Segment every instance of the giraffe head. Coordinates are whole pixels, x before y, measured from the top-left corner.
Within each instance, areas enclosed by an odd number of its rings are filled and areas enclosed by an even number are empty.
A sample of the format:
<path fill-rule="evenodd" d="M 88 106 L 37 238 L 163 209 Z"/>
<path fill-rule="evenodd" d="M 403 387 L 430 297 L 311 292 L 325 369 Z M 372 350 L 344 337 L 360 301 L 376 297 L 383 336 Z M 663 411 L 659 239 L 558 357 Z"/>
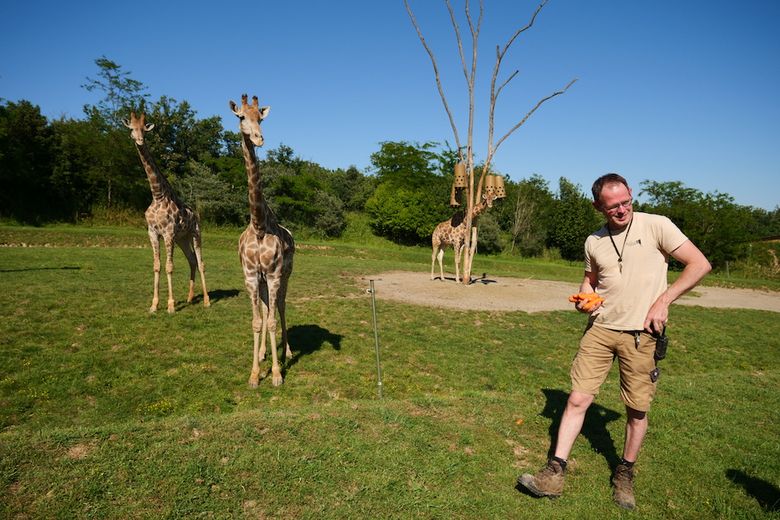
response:
<path fill-rule="evenodd" d="M 136 117 L 135 113 L 131 112 L 129 121 L 126 119 L 123 120 L 124 125 L 131 130 L 131 137 L 138 146 L 142 146 L 144 143 L 144 134 L 154 128 L 154 124 L 145 124 L 145 114 L 141 113 L 140 117 Z"/>
<path fill-rule="evenodd" d="M 239 119 L 241 133 L 249 137 L 253 144 L 259 147 L 264 144 L 264 138 L 260 126 L 261 122 L 268 114 L 270 110 L 270 106 L 259 107 L 258 96 L 253 96 L 251 105 L 247 103 L 248 96 L 243 94 L 240 108 L 234 101 L 230 100 L 229 104 L 232 111 Z"/>
<path fill-rule="evenodd" d="M 492 208 L 493 206 L 493 202 L 497 199 L 496 192 L 493 190 L 486 190 L 482 195 L 483 200 L 486 204 L 488 208 Z"/>

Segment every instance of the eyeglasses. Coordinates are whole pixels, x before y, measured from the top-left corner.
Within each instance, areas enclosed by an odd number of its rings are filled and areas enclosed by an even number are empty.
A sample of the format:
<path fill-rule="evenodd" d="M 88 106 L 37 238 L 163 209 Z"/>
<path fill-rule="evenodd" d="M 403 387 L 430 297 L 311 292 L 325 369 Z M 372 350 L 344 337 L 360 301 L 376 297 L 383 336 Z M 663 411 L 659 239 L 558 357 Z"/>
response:
<path fill-rule="evenodd" d="M 603 208 L 606 213 L 612 214 L 616 213 L 621 207 L 627 209 L 632 206 L 632 198 L 627 200 L 623 201 L 609 207 Z"/>

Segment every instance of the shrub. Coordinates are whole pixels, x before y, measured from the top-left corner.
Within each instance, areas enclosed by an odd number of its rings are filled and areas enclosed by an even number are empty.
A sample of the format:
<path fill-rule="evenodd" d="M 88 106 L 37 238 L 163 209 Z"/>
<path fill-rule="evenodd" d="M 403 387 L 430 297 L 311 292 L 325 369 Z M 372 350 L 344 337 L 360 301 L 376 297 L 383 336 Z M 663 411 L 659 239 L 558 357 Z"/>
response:
<path fill-rule="evenodd" d="M 379 235 L 403 244 L 420 244 L 427 243 L 436 225 L 448 216 L 447 206 L 442 202 L 445 198 L 436 196 L 431 191 L 413 190 L 395 186 L 390 183 L 382 183 L 366 203 L 365 208 L 371 219 L 370 224 L 373 230 Z"/>
<path fill-rule="evenodd" d="M 501 231 L 497 221 L 493 215 L 489 213 L 485 213 L 479 217 L 478 228 L 478 251 L 482 253 L 491 254 L 500 253 L 503 249 L 503 241 L 501 235 Z"/>

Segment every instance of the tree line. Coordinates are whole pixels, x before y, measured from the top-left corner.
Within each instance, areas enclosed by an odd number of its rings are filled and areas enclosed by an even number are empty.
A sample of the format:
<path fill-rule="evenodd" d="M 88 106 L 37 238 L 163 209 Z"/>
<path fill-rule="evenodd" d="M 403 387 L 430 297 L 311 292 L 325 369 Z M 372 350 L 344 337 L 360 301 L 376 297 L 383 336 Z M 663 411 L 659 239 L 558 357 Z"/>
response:
<path fill-rule="evenodd" d="M 147 135 L 147 143 L 159 166 L 179 195 L 209 224 L 243 226 L 248 221 L 247 186 L 238 133 L 224 129 L 219 115 L 200 119 L 189 103 L 166 96 L 150 101 L 146 87 L 110 59 L 97 58 L 97 78 L 88 78 L 83 88 L 103 94 L 99 103 L 83 106 L 84 117 L 48 120 L 30 100 L 0 102 L 0 217 L 37 225 L 54 221 L 78 222 L 98 212 L 143 212 L 150 202 L 149 185 L 122 120 L 132 111 L 145 112 L 156 128 Z M 428 244 L 435 224 L 454 216 L 448 202 L 457 153 L 446 144 L 384 141 L 370 157 L 371 166 L 364 172 L 355 167 L 332 170 L 298 157 L 288 145 L 269 150 L 261 163 L 266 197 L 282 223 L 296 231 L 323 237 L 338 237 L 346 229 L 348 212 L 365 212 L 374 233 L 401 244 Z M 602 219 L 592 206 L 589 194 L 564 177 L 554 190 L 540 174 L 515 182 L 505 176 L 506 197 L 480 218 L 480 252 L 539 256 L 555 250 L 563 259 L 582 259 L 584 238 L 602 224 Z M 716 266 L 747 256 L 752 240 L 780 234 L 780 207 L 771 211 L 737 204 L 728 194 L 706 194 L 677 182 L 645 181 L 638 192 L 646 201 L 634 209 L 668 215 L 695 242 Z"/>

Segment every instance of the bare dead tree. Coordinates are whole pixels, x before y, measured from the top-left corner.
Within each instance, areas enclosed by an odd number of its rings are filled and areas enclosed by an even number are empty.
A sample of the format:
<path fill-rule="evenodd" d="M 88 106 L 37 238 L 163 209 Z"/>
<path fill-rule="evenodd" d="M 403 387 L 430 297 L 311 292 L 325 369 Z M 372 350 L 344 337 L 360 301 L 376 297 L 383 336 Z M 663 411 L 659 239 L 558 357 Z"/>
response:
<path fill-rule="evenodd" d="M 514 216 L 511 232 L 512 241 L 510 251 L 513 251 L 516 243 L 520 236 L 528 236 L 532 227 L 532 220 L 535 214 L 536 208 L 536 203 L 522 190 L 518 190 L 515 203 Z"/>
<path fill-rule="evenodd" d="M 479 0 L 479 14 L 476 25 L 473 20 L 469 0 L 465 0 L 465 14 L 472 41 L 470 68 L 467 62 L 459 26 L 450 0 L 445 1 L 456 38 L 457 46 L 467 86 L 469 103 L 468 112 L 468 125 L 465 152 L 465 157 L 457 126 L 442 86 L 436 57 L 425 39 L 408 1 L 404 0 L 405 7 L 418 36 L 432 63 L 436 85 L 453 131 L 460 159 L 465 163 L 468 179 L 466 190 L 467 205 L 466 218 L 466 227 L 472 231 L 466 235 L 466 253 L 464 257 L 464 283 L 469 284 L 472 263 L 477 244 L 477 228 L 472 219 L 472 211 L 474 206 L 480 199 L 485 176 L 488 172 L 494 156 L 501 144 L 528 120 L 533 113 L 545 102 L 567 91 L 576 80 L 572 80 L 563 88 L 539 100 L 532 109 L 494 143 L 494 121 L 496 105 L 501 92 L 520 72 L 516 70 L 497 87 L 498 79 L 503 59 L 512 45 L 521 34 L 532 27 L 538 15 L 548 0 L 544 0 L 538 5 L 529 22 L 514 33 L 503 46 L 496 46 L 496 58 L 491 79 L 488 118 L 488 132 L 487 153 L 478 182 L 475 187 L 473 149 L 473 137 L 475 102 L 475 81 L 477 72 L 478 42 L 484 7 L 484 0 Z"/>

